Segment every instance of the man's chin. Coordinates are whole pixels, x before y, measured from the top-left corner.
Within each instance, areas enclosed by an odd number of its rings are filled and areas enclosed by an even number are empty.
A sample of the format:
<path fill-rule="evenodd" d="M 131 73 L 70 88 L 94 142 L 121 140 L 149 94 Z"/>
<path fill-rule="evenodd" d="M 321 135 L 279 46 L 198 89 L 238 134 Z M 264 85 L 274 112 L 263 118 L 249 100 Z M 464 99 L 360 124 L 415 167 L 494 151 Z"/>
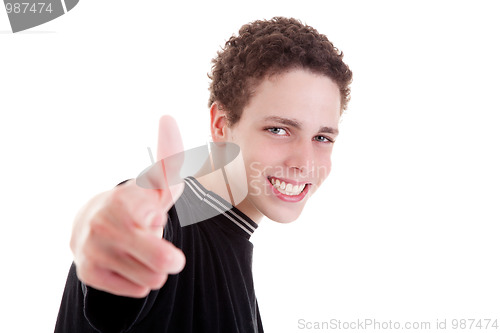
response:
<path fill-rule="evenodd" d="M 296 219 L 297 221 L 298 215 L 297 217 L 289 219 L 271 219 L 272 221 L 282 224 L 288 224 L 294 222 Z"/>
<path fill-rule="evenodd" d="M 269 214 L 265 214 L 267 218 L 268 218 L 273 221 L 278 223 L 287 224 L 292 222 L 296 220 L 300 217 L 302 211 L 302 207 L 300 210 L 296 210 L 288 211 L 284 209 L 283 209 L 278 212 L 273 212 Z"/>

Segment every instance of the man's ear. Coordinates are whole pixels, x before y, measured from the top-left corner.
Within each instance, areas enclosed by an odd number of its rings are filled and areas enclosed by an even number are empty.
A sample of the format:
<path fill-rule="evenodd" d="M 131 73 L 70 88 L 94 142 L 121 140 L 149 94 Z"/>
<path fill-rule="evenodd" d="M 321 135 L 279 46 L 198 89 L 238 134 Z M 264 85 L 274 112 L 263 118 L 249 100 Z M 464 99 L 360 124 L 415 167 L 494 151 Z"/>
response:
<path fill-rule="evenodd" d="M 211 121 L 211 133 L 213 142 L 227 141 L 227 137 L 228 133 L 227 129 L 228 127 L 228 122 L 225 111 L 220 103 L 216 101 L 212 104 L 210 109 Z"/>

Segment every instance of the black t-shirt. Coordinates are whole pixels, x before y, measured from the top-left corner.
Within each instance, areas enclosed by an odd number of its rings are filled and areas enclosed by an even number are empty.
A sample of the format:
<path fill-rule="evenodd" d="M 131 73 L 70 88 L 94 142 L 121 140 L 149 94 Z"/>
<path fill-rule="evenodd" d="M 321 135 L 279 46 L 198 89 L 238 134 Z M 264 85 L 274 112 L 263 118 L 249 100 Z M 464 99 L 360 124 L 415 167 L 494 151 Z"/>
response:
<path fill-rule="evenodd" d="M 219 332 L 263 332 L 262 325 L 254 289 L 252 274 L 252 262 L 253 244 L 248 240 L 257 227 L 256 223 L 216 194 L 205 189 L 194 178 L 188 177 L 185 181 L 186 185 L 183 194 L 168 213 L 168 220 L 163 237 L 173 243 L 183 251 L 186 257 L 186 265 L 179 274 L 169 276 L 166 283 L 161 289 L 153 291 L 145 298 L 140 299 L 117 296 L 86 286 L 79 281 L 76 275 L 75 265 L 71 265 L 54 333 L 69 333 L 122 332 L 145 333 L 170 332 L 177 333 L 202 332 L 212 333 Z"/>

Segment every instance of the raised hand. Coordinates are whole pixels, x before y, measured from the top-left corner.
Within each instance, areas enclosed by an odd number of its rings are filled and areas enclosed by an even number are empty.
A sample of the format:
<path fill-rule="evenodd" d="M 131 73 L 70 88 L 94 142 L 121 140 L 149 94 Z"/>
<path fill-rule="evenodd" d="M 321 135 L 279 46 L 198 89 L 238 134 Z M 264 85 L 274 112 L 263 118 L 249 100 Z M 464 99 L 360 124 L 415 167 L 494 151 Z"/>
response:
<path fill-rule="evenodd" d="M 183 181 L 169 187 L 167 176 L 160 179 L 153 179 L 154 182 L 165 182 L 161 190 L 141 188 L 132 180 L 94 197 L 82 208 L 75 218 L 70 245 L 73 253 L 79 279 L 84 283 L 97 289 L 121 296 L 136 297 L 145 297 L 151 290 L 161 288 L 166 281 L 168 274 L 176 274 L 183 269 L 185 262 L 184 254 L 172 244 L 161 238 L 162 230 L 166 220 L 166 213 L 180 196 L 184 186 Z M 160 160 L 183 150 L 181 137 L 175 121 L 172 117 L 165 116 L 160 119 L 157 159 Z M 165 174 L 174 174 L 181 164 L 175 163 L 175 165 L 163 165 Z"/>

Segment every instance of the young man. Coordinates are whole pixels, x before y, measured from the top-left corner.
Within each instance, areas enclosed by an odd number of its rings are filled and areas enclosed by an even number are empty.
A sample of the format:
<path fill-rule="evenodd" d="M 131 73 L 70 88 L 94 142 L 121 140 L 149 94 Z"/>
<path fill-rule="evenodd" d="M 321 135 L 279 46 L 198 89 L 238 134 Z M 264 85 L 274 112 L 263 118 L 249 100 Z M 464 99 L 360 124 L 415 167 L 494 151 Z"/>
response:
<path fill-rule="evenodd" d="M 331 151 L 338 132 L 339 119 L 348 102 L 352 73 L 342 59 L 342 54 L 323 35 L 294 19 L 276 18 L 268 21 L 257 21 L 241 27 L 238 36 L 231 38 L 213 61 L 210 91 L 211 133 L 214 142 L 230 142 L 240 146 L 246 177 L 239 182 L 248 188 L 247 197 L 231 206 L 226 183 L 210 174 L 199 178 L 187 177 L 185 182 L 165 190 L 144 189 L 131 180 L 92 199 L 76 217 L 71 242 L 74 258 L 64 293 L 55 332 L 263 332 L 262 324 L 254 291 L 251 269 L 252 247 L 249 238 L 263 216 L 278 222 L 291 222 L 299 216 L 306 202 L 329 174 Z M 165 116 L 160 122 L 158 160 L 182 150 L 179 133 L 172 119 Z"/>

